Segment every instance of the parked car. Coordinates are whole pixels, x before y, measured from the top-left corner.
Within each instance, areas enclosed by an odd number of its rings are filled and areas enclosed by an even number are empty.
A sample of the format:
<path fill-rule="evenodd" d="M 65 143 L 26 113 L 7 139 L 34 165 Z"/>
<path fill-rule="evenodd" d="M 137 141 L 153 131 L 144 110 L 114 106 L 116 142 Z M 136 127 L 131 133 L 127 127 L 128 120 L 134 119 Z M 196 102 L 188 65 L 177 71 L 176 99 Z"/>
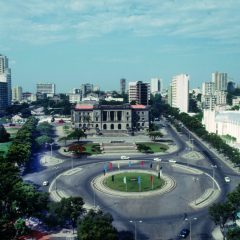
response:
<path fill-rule="evenodd" d="M 169 162 L 174 163 L 178 162 L 177 161 L 173 159 L 170 159 Z"/>
<path fill-rule="evenodd" d="M 121 159 L 124 160 L 129 160 L 131 158 L 127 156 L 121 156 Z"/>
<path fill-rule="evenodd" d="M 65 123 L 62 119 L 58 121 L 56 122 L 58 123 Z"/>
<path fill-rule="evenodd" d="M 152 159 L 155 161 L 161 161 L 161 159 L 157 158 Z"/>
<path fill-rule="evenodd" d="M 228 177 L 223 178 L 225 179 L 225 182 L 230 182 L 230 178 Z"/>
<path fill-rule="evenodd" d="M 48 181 L 44 181 L 43 184 L 43 186 L 46 186 L 50 183 Z"/>
<path fill-rule="evenodd" d="M 10 122 L 9 126 L 15 126 L 15 124 L 11 123 Z"/>
<path fill-rule="evenodd" d="M 186 238 L 190 231 L 187 229 L 185 228 L 181 231 L 180 236 L 181 237 Z"/>

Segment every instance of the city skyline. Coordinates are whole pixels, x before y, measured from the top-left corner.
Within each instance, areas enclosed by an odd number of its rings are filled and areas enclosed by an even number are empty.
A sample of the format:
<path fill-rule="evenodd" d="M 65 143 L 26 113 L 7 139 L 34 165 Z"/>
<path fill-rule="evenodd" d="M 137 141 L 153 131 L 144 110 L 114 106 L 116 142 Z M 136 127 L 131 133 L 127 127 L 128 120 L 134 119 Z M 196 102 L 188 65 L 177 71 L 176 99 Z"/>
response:
<path fill-rule="evenodd" d="M 163 88 L 166 89 L 174 76 L 181 73 L 190 75 L 190 88 L 201 87 L 203 82 L 211 82 L 212 72 L 227 72 L 229 77 L 233 78 L 236 83 L 240 83 L 238 62 L 240 49 L 238 28 L 240 21 L 238 10 L 240 6 L 240 2 L 212 1 L 165 1 L 161 3 L 154 1 L 96 1 L 92 3 L 88 1 L 67 1 L 63 0 L 49 3 L 49 1 L 43 0 L 33 3 L 29 0 L 18 2 L 12 0 L 0 3 L 2 13 L 0 17 L 1 25 L 0 54 L 7 56 L 9 60 L 9 66 L 12 70 L 12 86 L 22 86 L 24 92 L 35 92 L 37 82 L 56 83 L 56 93 L 67 92 L 73 88 L 79 88 L 82 84 L 89 83 L 100 86 L 101 90 L 119 90 L 119 79 L 126 78 L 126 84 L 137 81 L 150 82 L 152 78 L 163 79 Z"/>

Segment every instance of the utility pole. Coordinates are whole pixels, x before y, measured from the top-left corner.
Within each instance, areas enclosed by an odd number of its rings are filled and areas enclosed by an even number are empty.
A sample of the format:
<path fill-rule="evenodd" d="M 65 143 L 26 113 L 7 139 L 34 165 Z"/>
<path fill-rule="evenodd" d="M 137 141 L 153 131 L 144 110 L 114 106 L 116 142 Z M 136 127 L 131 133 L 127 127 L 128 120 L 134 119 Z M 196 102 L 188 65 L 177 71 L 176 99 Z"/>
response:
<path fill-rule="evenodd" d="M 213 191 L 214 189 L 214 181 L 215 173 L 215 169 L 218 167 L 215 165 L 211 165 L 211 166 L 213 169 Z"/>
<path fill-rule="evenodd" d="M 131 221 L 129 222 L 134 222 L 135 226 L 135 240 L 137 240 L 137 223 L 139 222 L 143 222 L 141 221 Z"/>

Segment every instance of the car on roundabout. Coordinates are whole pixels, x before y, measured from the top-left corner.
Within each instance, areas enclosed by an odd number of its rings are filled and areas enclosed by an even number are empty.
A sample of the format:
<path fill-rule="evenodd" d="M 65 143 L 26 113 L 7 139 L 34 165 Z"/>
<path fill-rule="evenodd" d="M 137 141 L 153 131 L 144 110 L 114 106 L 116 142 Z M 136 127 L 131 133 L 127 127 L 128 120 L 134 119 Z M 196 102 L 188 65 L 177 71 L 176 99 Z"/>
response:
<path fill-rule="evenodd" d="M 43 186 L 46 186 L 50 183 L 48 181 L 44 181 L 43 184 Z"/>
<path fill-rule="evenodd" d="M 161 159 L 159 158 L 155 158 L 152 160 L 157 161 L 161 161 Z"/>
<path fill-rule="evenodd" d="M 129 160 L 130 158 L 131 157 L 125 156 L 121 156 L 121 160 Z"/>
<path fill-rule="evenodd" d="M 173 159 L 170 159 L 169 162 L 172 163 L 176 163 L 177 161 Z"/>
<path fill-rule="evenodd" d="M 191 232 L 187 229 L 186 228 L 182 229 L 182 230 L 180 234 L 180 237 L 184 238 L 188 237 L 186 236 Z"/>
<path fill-rule="evenodd" d="M 225 177 L 224 180 L 225 178 L 225 182 L 230 182 L 231 181 L 229 177 Z"/>

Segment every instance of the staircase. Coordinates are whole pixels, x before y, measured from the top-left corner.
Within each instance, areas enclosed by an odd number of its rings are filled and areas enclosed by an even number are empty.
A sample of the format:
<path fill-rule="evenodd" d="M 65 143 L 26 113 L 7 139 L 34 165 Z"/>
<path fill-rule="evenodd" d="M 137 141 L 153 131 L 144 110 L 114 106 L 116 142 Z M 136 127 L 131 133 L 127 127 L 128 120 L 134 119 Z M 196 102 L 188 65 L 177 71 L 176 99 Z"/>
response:
<path fill-rule="evenodd" d="M 122 142 L 112 143 L 108 142 L 110 143 L 102 143 L 102 152 L 107 153 L 125 154 L 133 153 L 137 153 L 136 145 L 135 143 L 127 142 Z"/>

